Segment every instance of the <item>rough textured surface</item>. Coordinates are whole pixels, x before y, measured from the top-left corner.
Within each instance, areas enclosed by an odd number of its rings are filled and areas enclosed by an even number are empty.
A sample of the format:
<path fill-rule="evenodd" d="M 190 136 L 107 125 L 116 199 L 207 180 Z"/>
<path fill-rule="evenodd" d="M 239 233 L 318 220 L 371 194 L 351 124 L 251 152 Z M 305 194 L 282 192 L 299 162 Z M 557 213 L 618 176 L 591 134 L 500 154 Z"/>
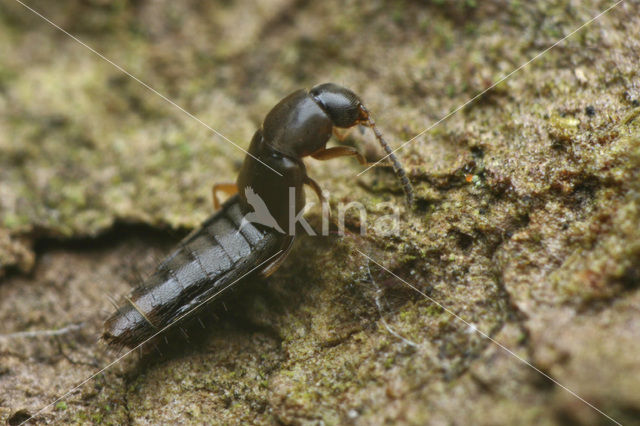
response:
<path fill-rule="evenodd" d="M 288 262 L 266 283 L 257 281 L 202 317 L 206 330 L 189 326 L 189 340 L 173 332 L 157 354 L 130 355 L 37 416 L 43 422 L 147 423 L 172 422 L 323 424 L 353 423 L 466 424 L 606 424 L 609 420 L 481 335 L 482 331 L 622 424 L 635 424 L 640 417 L 640 140 L 639 1 L 628 0 L 400 151 L 419 198 L 415 210 L 403 213 L 398 236 L 300 237 Z M 0 421 L 17 424 L 117 357 L 96 341 L 102 322 L 112 309 L 105 295 L 122 295 L 183 233 L 209 215 L 212 182 L 233 180 L 244 154 L 18 4 L 9 0 L 0 3 L 0 404 Z M 240 145 L 245 146 L 266 112 L 289 91 L 328 80 L 340 83 L 360 93 L 391 142 L 406 141 L 613 3 L 608 1 L 477 2 L 473 1 L 381 2 L 369 1 L 171 2 L 90 0 L 28 4 Z M 309 162 L 310 174 L 331 192 L 332 206 L 358 199 L 374 219 L 389 213 L 377 203 L 388 200 L 402 207 L 401 189 L 386 168 L 353 178 L 361 168 L 346 158 L 326 163 Z M 445 307 L 447 312 L 364 258 L 358 248 Z M 354 133 L 350 140 L 371 151 L 370 136 Z M 346 218 L 351 232 L 357 232 L 359 221 L 354 209 Z M 398 333 L 418 345 L 413 346 L 391 334 L 381 317 Z M 383 290 L 382 311 L 375 307 L 376 285 Z M 314 210 L 308 220 L 320 227 L 319 211 Z M 368 266 L 377 285 L 368 281 Z"/>

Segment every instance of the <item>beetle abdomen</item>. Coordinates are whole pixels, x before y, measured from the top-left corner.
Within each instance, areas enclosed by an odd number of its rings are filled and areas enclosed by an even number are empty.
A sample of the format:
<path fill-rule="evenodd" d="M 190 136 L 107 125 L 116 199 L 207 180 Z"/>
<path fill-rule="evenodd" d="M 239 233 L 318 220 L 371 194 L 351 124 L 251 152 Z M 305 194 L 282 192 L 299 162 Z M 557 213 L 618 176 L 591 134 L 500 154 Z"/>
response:
<path fill-rule="evenodd" d="M 152 276 L 128 295 L 123 304 L 105 323 L 103 338 L 110 344 L 126 346 L 134 346 L 178 319 L 186 313 L 211 298 L 227 286 L 242 277 L 266 259 L 278 252 L 282 245 L 282 235 L 273 230 L 257 227 L 250 223 L 246 223 L 240 228 L 244 216 L 237 197 L 233 197 L 198 229 L 181 241 L 177 249 L 159 264 Z"/>

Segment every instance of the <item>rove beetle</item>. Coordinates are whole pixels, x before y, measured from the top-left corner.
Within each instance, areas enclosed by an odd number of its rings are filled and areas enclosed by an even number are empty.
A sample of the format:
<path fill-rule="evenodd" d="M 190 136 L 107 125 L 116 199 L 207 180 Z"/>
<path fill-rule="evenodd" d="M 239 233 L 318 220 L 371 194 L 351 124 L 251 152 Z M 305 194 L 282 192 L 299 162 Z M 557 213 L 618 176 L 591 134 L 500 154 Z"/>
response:
<path fill-rule="evenodd" d="M 257 274 L 267 277 L 276 270 L 289 253 L 294 237 L 293 233 L 281 232 L 290 228 L 290 212 L 300 212 L 305 203 L 303 185 L 309 185 L 320 199 L 324 199 L 319 185 L 307 175 L 302 158 L 308 156 L 321 160 L 327 160 L 343 156 L 355 156 L 361 164 L 367 164 L 366 160 L 356 149 L 345 146 L 325 148 L 335 128 L 348 128 L 358 125 L 370 126 L 385 150 L 402 185 L 410 207 L 413 200 L 413 190 L 404 170 L 376 127 L 372 118 L 357 95 L 346 88 L 330 83 L 314 86 L 311 90 L 298 90 L 281 100 L 267 115 L 262 125 L 254 134 L 236 184 L 213 185 L 214 206 L 219 209 L 196 230 L 182 240 L 174 251 L 158 265 L 152 276 L 130 293 L 116 312 L 107 319 L 104 326 L 103 339 L 111 345 L 133 347 L 145 342 L 201 306 L 215 299 L 229 286 L 248 275 Z M 256 208 L 256 199 L 261 200 L 275 222 L 272 226 L 246 221 L 245 217 Z M 219 208 L 216 191 L 223 191 L 233 195 Z M 289 206 L 292 187 L 295 206 Z"/>

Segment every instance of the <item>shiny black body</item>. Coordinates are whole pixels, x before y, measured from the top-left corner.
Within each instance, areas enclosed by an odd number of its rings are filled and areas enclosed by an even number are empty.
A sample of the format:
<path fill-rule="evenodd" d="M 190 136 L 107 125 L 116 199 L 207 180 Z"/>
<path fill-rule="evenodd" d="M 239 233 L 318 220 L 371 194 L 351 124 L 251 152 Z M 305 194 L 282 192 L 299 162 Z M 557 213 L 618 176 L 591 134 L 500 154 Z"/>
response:
<path fill-rule="evenodd" d="M 272 229 L 260 228 L 248 223 L 238 232 L 243 215 L 238 202 L 238 196 L 233 196 L 222 208 L 201 225 L 198 231 L 186 237 L 170 255 L 158 265 L 151 277 L 140 286 L 134 289 L 126 299 L 126 303 L 122 306 L 107 320 L 103 337 L 110 343 L 132 347 L 195 308 L 230 283 L 240 278 L 254 267 L 260 264 L 278 251 L 282 244 L 281 234 Z"/>
<path fill-rule="evenodd" d="M 286 97 L 269 112 L 260 128 L 255 132 L 236 184 L 239 193 L 231 198 L 197 230 L 183 240 L 174 251 L 157 268 L 151 277 L 124 298 L 124 302 L 106 322 L 103 337 L 109 344 L 133 347 L 168 327 L 199 307 L 218 298 L 226 288 L 245 276 L 254 274 L 269 275 L 276 269 L 288 254 L 294 236 L 289 231 L 291 213 L 297 214 L 305 205 L 303 185 L 310 185 L 320 197 L 319 186 L 308 176 L 302 158 L 309 155 L 323 159 L 346 155 L 360 155 L 348 150 L 337 154 L 325 147 L 335 127 L 351 127 L 359 123 L 373 127 L 381 143 L 389 151 L 359 98 L 347 89 L 330 83 L 317 86 L 309 91 L 299 90 Z M 248 187 L 264 201 L 270 213 L 284 232 L 262 225 L 242 222 L 243 217 L 253 210 L 245 194 Z M 395 170 L 399 166 L 408 197 L 410 188 L 404 172 L 391 153 Z M 295 192 L 295 206 L 289 205 L 291 187 Z"/>

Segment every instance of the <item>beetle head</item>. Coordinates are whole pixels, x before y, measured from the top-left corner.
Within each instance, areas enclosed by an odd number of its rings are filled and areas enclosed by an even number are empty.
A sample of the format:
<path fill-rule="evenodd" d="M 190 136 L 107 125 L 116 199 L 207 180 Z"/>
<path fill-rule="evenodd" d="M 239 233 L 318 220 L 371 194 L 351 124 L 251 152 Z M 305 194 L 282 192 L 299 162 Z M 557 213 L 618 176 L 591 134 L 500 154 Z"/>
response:
<path fill-rule="evenodd" d="M 341 86 L 331 83 L 326 83 L 315 86 L 311 89 L 310 94 L 316 103 L 322 108 L 332 121 L 334 126 L 342 128 L 348 128 L 361 123 L 365 124 L 368 120 L 368 114 L 359 97 L 352 91 Z"/>

